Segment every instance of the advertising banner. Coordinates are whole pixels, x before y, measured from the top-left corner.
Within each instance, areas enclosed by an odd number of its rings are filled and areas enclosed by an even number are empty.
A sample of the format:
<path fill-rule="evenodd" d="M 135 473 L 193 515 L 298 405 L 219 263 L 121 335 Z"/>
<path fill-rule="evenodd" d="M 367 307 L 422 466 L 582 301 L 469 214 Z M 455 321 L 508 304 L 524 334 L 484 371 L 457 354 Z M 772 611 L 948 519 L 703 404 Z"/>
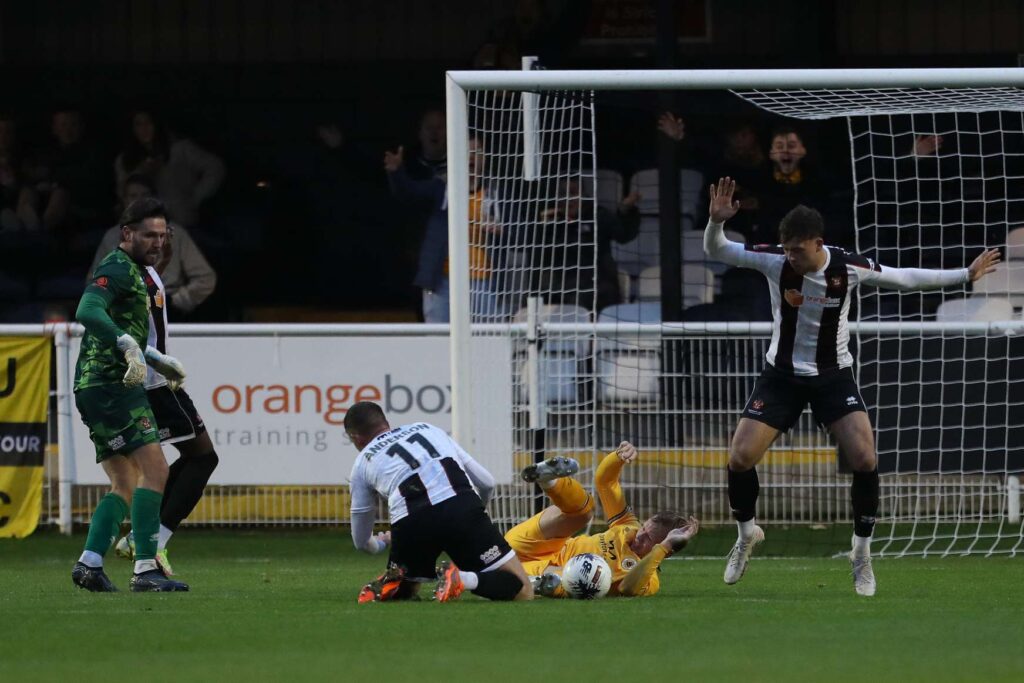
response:
<path fill-rule="evenodd" d="M 52 341 L 47 337 L 0 337 L 0 537 L 26 537 L 35 530 L 40 518 L 46 442 L 47 408 L 49 390 Z"/>
<path fill-rule="evenodd" d="M 422 420 L 450 431 L 451 407 L 449 344 L 447 337 L 174 337 L 172 328 L 167 351 L 183 361 L 187 374 L 185 386 L 207 428 L 221 461 L 210 483 L 240 485 L 345 485 L 357 452 L 346 437 L 342 424 L 348 407 L 360 400 L 379 402 L 393 426 Z M 511 454 L 509 339 L 481 339 L 488 358 L 504 359 L 505 368 L 487 374 L 475 391 L 476 423 L 488 425 L 488 432 L 509 435 L 488 441 L 486 452 L 472 454 L 500 480 L 509 478 Z M 81 483 L 106 483 L 86 429 L 75 415 L 76 482 Z M 170 463 L 178 456 L 173 445 L 163 447 Z M 73 340 L 72 359 L 77 358 L 79 339 Z"/>

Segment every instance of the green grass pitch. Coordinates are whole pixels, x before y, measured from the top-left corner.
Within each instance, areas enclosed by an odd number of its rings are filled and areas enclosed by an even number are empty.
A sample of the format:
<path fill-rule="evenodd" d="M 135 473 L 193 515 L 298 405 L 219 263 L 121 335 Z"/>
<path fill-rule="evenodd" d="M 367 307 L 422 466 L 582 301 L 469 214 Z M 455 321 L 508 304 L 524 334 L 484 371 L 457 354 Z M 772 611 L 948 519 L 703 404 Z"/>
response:
<path fill-rule="evenodd" d="M 357 589 L 379 572 L 383 559 L 356 554 L 345 531 L 210 531 L 185 529 L 172 541 L 172 558 L 181 578 L 192 583 L 192 593 L 171 595 L 91 594 L 73 587 L 69 571 L 85 537 L 42 532 L 24 541 L 0 541 L 0 680 L 7 681 L 500 681 L 1024 681 L 1024 559 L 974 558 L 875 560 L 880 592 L 873 600 L 855 596 L 844 559 L 755 559 L 742 583 L 730 588 L 721 582 L 724 560 L 675 560 L 665 563 L 659 596 L 586 602 L 538 600 L 528 604 L 494 604 L 469 595 L 456 603 L 355 604 Z M 127 589 L 130 565 L 110 554 L 107 571 L 122 590 Z"/>

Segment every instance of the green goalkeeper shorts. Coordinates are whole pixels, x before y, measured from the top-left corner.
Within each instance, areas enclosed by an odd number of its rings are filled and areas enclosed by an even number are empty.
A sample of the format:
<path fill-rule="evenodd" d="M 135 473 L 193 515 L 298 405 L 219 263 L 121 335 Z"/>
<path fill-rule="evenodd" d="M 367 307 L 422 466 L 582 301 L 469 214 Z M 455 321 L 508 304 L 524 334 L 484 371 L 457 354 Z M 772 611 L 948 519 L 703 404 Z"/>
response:
<path fill-rule="evenodd" d="M 129 389 L 120 383 L 82 388 L 75 392 L 75 400 L 83 422 L 89 429 L 90 437 L 95 445 L 97 462 L 101 462 L 114 455 L 129 455 L 146 444 L 159 444 L 158 428 L 144 388 L 140 385 Z"/>

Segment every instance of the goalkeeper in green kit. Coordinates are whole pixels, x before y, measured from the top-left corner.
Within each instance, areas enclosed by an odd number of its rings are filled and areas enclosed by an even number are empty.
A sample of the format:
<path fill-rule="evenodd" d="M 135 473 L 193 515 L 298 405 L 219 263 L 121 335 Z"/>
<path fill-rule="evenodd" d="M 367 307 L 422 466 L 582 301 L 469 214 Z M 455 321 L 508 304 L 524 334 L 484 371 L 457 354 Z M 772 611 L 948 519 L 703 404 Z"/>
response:
<path fill-rule="evenodd" d="M 91 521 L 84 551 L 71 572 L 74 584 L 94 592 L 113 592 L 117 589 L 103 571 L 103 560 L 130 509 L 136 543 L 134 573 L 129 584 L 133 592 L 188 591 L 188 584 L 168 579 L 155 563 L 162 495 L 168 475 L 168 466 L 160 446 L 158 428 L 144 388 L 147 363 L 171 381 L 182 382 L 185 374 L 180 362 L 146 345 L 149 332 L 149 299 L 142 270 L 159 262 L 167 235 L 166 209 L 160 200 L 145 198 L 129 204 L 121 218 L 121 240 L 118 247 L 101 261 L 81 299 L 76 316 L 85 329 L 74 382 L 75 402 L 96 449 L 97 459 L 110 479 L 111 491 L 100 500 Z"/>

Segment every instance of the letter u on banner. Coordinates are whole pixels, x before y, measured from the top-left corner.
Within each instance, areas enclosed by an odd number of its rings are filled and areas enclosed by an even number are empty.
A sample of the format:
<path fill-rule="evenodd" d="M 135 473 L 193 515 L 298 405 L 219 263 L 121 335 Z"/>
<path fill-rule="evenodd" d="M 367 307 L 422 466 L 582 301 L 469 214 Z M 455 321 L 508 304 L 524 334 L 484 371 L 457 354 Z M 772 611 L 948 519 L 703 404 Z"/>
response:
<path fill-rule="evenodd" d="M 0 537 L 24 538 L 31 534 L 38 524 L 41 508 L 49 385 L 52 342 L 48 337 L 0 337 Z"/>

